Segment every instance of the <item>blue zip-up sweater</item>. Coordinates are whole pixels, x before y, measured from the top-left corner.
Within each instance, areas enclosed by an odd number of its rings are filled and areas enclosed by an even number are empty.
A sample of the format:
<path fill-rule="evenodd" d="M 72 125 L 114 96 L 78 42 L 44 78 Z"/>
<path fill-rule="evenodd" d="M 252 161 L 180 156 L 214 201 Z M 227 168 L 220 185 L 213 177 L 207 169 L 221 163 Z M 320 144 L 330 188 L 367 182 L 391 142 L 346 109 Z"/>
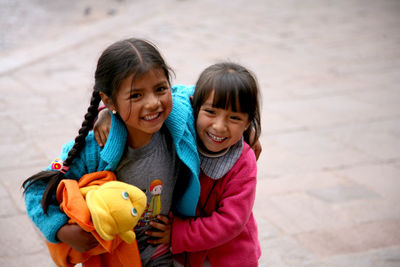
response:
<path fill-rule="evenodd" d="M 194 86 L 188 86 L 177 85 L 172 88 L 173 107 L 171 112 L 165 123 L 171 135 L 179 158 L 188 168 L 191 172 L 187 186 L 182 196 L 179 197 L 175 208 L 181 214 L 187 216 L 195 216 L 195 212 L 200 192 L 200 186 L 198 178 L 200 167 L 200 162 L 197 150 L 193 112 L 189 97 L 194 93 Z M 118 165 L 123 155 L 127 140 L 127 132 L 124 123 L 119 119 L 112 115 L 112 120 L 111 127 L 107 141 L 104 148 L 100 148 L 95 139 L 93 132 L 90 132 L 86 138 L 85 146 L 79 156 L 75 158 L 68 172 L 65 174 L 66 178 L 79 180 L 83 175 L 90 173 L 105 170 L 114 171 Z M 56 243 L 60 241 L 55 237 L 59 229 L 68 222 L 68 217 L 60 210 L 58 205 L 50 205 L 48 209 L 48 215 L 44 214 L 40 203 L 46 184 L 44 183 L 35 183 L 25 193 L 25 202 L 27 214 L 49 242 Z M 72 140 L 64 146 L 59 159 L 65 160 L 74 143 Z"/>

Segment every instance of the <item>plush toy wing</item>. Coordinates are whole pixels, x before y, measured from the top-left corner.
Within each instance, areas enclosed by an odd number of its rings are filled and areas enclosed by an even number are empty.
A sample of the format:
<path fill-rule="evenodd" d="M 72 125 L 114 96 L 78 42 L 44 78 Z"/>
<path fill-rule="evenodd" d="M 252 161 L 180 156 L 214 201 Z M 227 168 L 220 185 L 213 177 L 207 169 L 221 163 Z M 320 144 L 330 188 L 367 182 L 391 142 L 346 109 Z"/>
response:
<path fill-rule="evenodd" d="M 113 240 L 115 235 L 119 235 L 121 239 L 130 244 L 135 240 L 135 235 L 133 229 L 141 217 L 147 204 L 147 198 L 143 191 L 132 185 L 117 181 L 110 181 L 87 192 L 86 197 L 86 202 L 90 212 L 94 226 L 98 234 L 105 240 Z"/>

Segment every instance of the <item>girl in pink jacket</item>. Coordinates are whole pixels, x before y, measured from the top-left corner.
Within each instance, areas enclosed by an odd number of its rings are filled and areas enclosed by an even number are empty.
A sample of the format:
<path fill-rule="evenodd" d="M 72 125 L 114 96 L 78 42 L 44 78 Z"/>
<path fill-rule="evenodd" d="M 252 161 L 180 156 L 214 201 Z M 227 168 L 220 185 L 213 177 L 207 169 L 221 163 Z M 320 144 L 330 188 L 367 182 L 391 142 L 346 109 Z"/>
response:
<path fill-rule="evenodd" d="M 201 162 L 201 172 L 200 176 L 201 192 L 195 218 L 183 218 L 175 216 L 172 222 L 171 238 L 172 252 L 177 255 L 175 262 L 177 266 L 257 266 L 261 251 L 258 238 L 257 225 L 252 210 L 255 198 L 257 169 L 255 154 L 248 144 L 252 145 L 258 139 L 261 130 L 260 117 L 259 94 L 258 86 L 255 77 L 248 70 L 238 64 L 230 63 L 219 63 L 209 67 L 202 72 L 196 85 L 193 101 L 193 110 L 196 123 L 198 146 Z"/>

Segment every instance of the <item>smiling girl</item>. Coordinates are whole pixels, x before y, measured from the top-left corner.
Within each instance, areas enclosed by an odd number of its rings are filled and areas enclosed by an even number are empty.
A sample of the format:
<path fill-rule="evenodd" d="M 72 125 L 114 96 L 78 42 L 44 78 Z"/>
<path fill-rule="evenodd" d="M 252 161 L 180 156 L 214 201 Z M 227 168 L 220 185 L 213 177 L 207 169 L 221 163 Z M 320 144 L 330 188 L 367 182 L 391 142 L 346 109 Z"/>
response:
<path fill-rule="evenodd" d="M 50 243 L 64 243 L 79 252 L 85 252 L 95 248 L 99 244 L 92 234 L 85 231 L 76 224 L 68 224 L 68 217 L 61 211 L 55 196 L 56 189 L 62 179 L 73 179 L 78 180 L 85 174 L 106 170 L 116 172 L 118 179 L 142 189 L 147 194 L 148 204 L 151 200 L 152 182 L 159 180 L 162 184 L 157 203 L 157 213 L 167 215 L 172 210 L 185 216 L 194 216 L 200 190 L 198 179 L 199 167 L 199 159 L 196 147 L 194 120 L 189 98 L 193 88 L 171 87 L 170 80 L 170 69 L 155 46 L 144 40 L 132 38 L 116 42 L 108 47 L 99 58 L 95 74 L 95 81 L 90 105 L 77 137 L 64 146 L 60 158 L 64 161 L 59 171 L 50 170 L 30 177 L 23 183 L 27 214 Z M 141 259 L 144 266 L 172 266 L 172 258 L 169 248 L 162 236 L 171 236 L 167 224 L 162 224 L 157 221 L 158 214 L 151 214 L 144 218 L 135 229 Z M 112 119 L 107 141 L 103 146 L 99 146 L 91 129 L 98 112 L 100 100 L 104 102 L 110 113 Z M 151 240 L 145 233 L 155 223 L 161 227 L 157 240 Z"/>
<path fill-rule="evenodd" d="M 176 255 L 176 265 L 195 266 L 257 266 L 261 251 L 258 238 L 257 225 L 252 210 L 255 198 L 257 173 L 256 158 L 254 153 L 250 146 L 257 141 L 261 130 L 260 119 L 259 90 L 255 77 L 245 68 L 235 63 L 219 63 L 211 66 L 204 70 L 197 82 L 193 99 L 193 107 L 196 124 L 198 147 L 201 163 L 201 171 L 200 175 L 201 193 L 196 212 L 196 218 L 184 218 L 175 216 L 172 223 L 172 251 Z"/>

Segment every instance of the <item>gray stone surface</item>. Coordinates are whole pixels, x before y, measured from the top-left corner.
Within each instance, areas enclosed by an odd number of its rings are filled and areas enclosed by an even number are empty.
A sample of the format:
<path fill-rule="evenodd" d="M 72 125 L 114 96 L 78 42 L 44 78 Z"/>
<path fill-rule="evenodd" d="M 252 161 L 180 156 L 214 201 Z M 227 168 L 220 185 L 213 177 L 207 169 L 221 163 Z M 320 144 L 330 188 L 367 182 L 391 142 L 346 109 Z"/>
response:
<path fill-rule="evenodd" d="M 193 84 L 204 67 L 221 60 L 232 60 L 244 64 L 256 73 L 262 92 L 262 153 L 258 163 L 258 186 L 254 212 L 258 222 L 262 252 L 259 266 L 399 266 L 400 244 L 400 184 L 400 49 L 400 2 L 396 0 L 305 0 L 203 1 L 193 0 L 137 1 L 117 0 L 50 1 L 40 0 L 1 0 L 0 6 L 0 141 L 0 266 L 53 266 L 43 240 L 26 215 L 20 186 L 24 179 L 45 166 L 58 155 L 62 144 L 75 137 L 88 103 L 97 58 L 105 47 L 116 40 L 132 36 L 147 38 L 156 44 L 176 73 L 173 83 Z"/>
<path fill-rule="evenodd" d="M 372 191 L 362 186 L 358 185 L 345 185 L 347 186 L 339 185 L 341 186 L 336 186 L 322 189 L 314 190 L 307 191 L 308 194 L 324 201 L 335 203 L 352 201 L 353 200 L 373 198 L 378 198 L 379 195 Z"/>

